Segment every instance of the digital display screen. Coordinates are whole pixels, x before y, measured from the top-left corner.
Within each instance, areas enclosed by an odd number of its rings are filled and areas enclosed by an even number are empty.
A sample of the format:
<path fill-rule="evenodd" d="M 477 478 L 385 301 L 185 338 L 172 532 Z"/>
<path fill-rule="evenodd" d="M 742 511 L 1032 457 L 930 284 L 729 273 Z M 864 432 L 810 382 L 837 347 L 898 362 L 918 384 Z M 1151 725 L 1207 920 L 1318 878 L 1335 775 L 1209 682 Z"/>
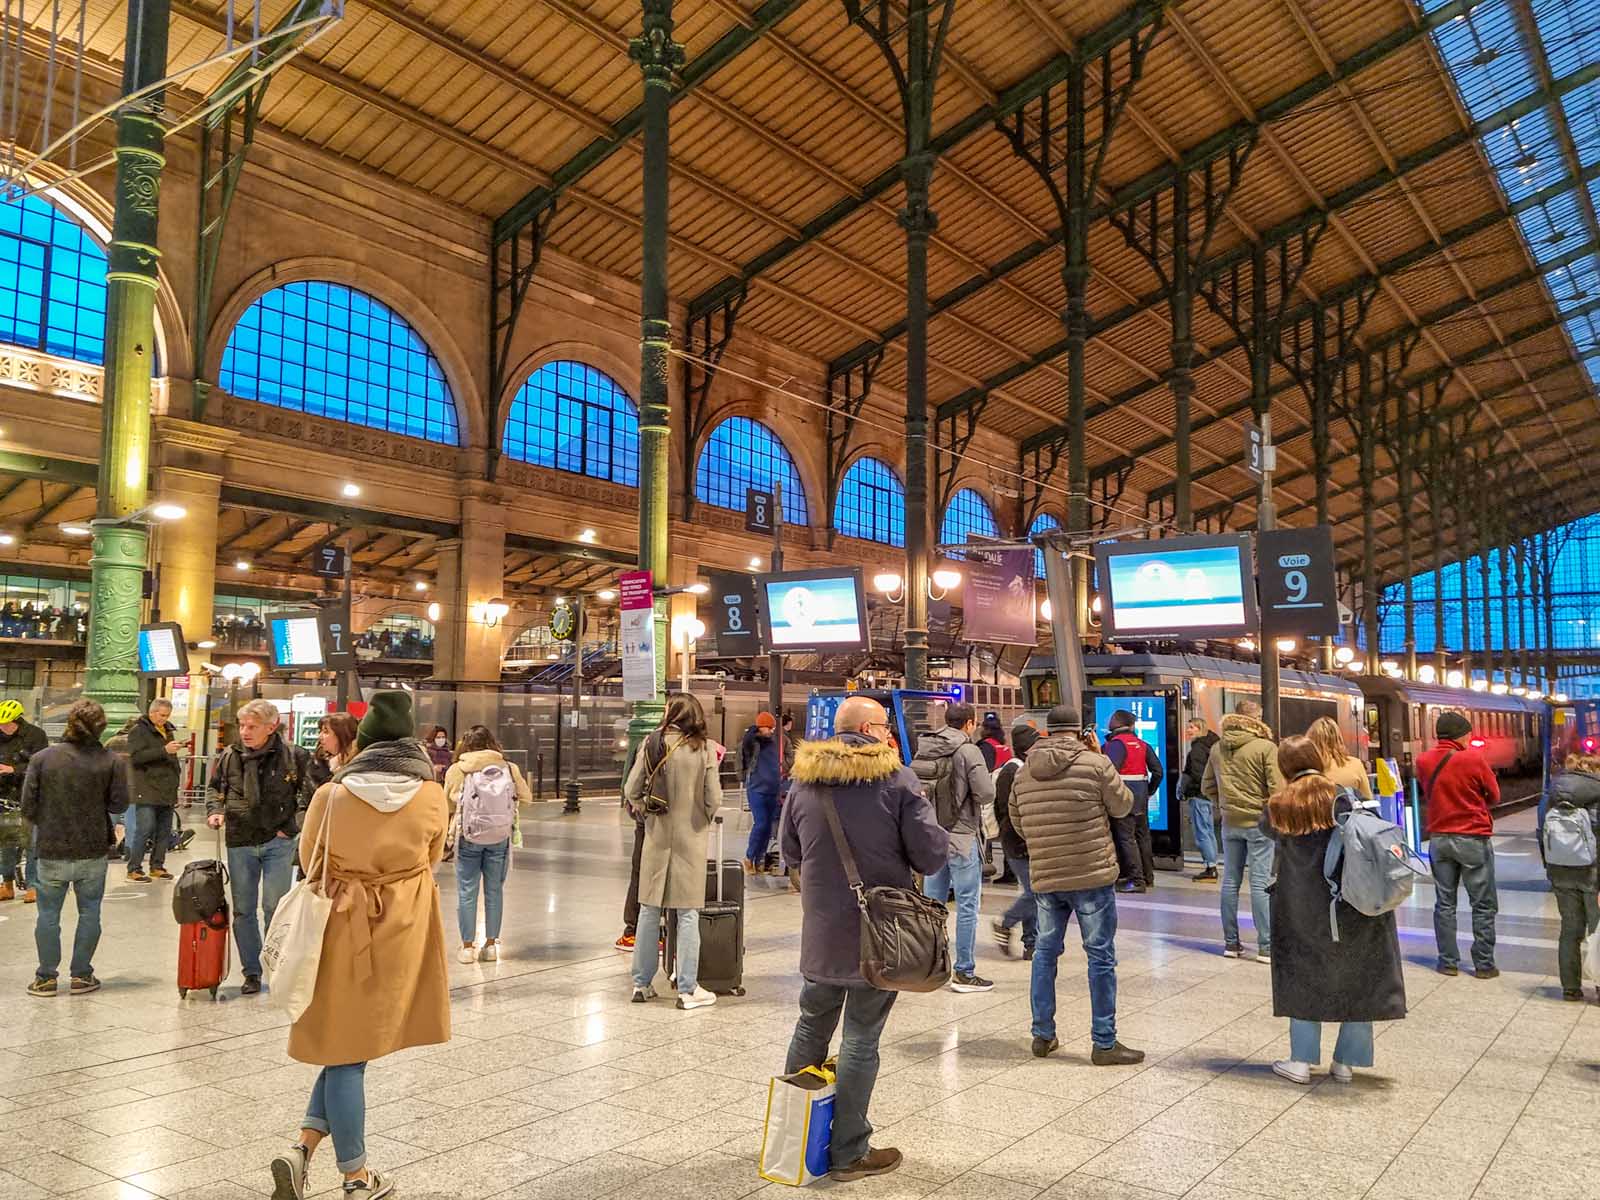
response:
<path fill-rule="evenodd" d="M 188 674 L 189 669 L 183 633 L 179 625 L 170 621 L 141 626 L 138 632 L 137 647 L 140 674 L 153 677 L 168 677 Z"/>
<path fill-rule="evenodd" d="M 766 646 L 769 652 L 791 652 L 866 649 L 869 644 L 866 606 L 860 569 L 847 571 L 823 570 L 779 573 L 758 577 L 764 600 L 762 615 Z"/>
<path fill-rule="evenodd" d="M 268 619 L 271 634 L 272 664 L 275 669 L 321 668 L 325 665 L 318 620 L 316 613 L 271 615 Z"/>
<path fill-rule="evenodd" d="M 1167 637 L 1237 637 L 1256 631 L 1256 611 L 1249 535 L 1232 535 L 1104 544 L 1095 549 L 1102 592 L 1110 601 L 1103 606 L 1108 638 L 1133 639 Z"/>
<path fill-rule="evenodd" d="M 1109 724 L 1112 714 L 1120 710 L 1132 712 L 1136 719 L 1134 733 L 1154 750 L 1165 768 L 1167 752 L 1167 705 L 1165 696 L 1144 696 L 1121 694 L 1111 696 L 1099 695 L 1095 697 L 1094 723 L 1103 745 L 1109 740 Z M 1166 773 L 1164 768 L 1161 783 L 1149 796 L 1147 808 L 1151 831 L 1165 831 L 1169 828 L 1170 811 Z"/>

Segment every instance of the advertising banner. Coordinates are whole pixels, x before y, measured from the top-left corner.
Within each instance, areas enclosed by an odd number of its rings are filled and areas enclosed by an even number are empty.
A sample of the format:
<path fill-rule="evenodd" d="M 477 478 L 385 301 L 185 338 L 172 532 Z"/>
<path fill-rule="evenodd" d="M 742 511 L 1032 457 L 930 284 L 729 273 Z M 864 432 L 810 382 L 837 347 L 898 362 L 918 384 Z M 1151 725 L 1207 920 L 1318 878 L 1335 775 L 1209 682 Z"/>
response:
<path fill-rule="evenodd" d="M 969 550 L 962 593 L 963 611 L 962 639 L 969 643 L 1001 643 L 1030 646 L 1038 644 L 1035 608 L 1034 551 L 1030 549 L 996 551 Z"/>
<path fill-rule="evenodd" d="M 1095 727 L 1103 743 L 1108 739 L 1110 719 L 1119 710 L 1132 712 L 1136 719 L 1134 734 L 1156 751 L 1165 766 L 1169 755 L 1166 699 L 1159 695 L 1138 695 L 1121 693 L 1113 695 L 1099 695 L 1094 698 L 1094 713 Z M 1166 771 L 1161 783 L 1148 797 L 1147 807 L 1150 830 L 1159 832 L 1168 830 L 1171 818 Z"/>
<path fill-rule="evenodd" d="M 619 577 L 620 635 L 622 652 L 623 698 L 629 701 L 644 701 L 654 699 L 656 692 L 656 657 L 653 599 L 653 579 L 650 571 L 623 572 Z"/>

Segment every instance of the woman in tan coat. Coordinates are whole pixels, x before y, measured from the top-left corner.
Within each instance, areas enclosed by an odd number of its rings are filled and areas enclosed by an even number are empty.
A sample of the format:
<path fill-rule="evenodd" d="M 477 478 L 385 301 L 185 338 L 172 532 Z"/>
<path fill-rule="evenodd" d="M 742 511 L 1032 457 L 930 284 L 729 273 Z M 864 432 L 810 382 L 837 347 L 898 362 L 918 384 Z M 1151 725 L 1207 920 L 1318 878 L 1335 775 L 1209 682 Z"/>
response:
<path fill-rule="evenodd" d="M 356 754 L 316 794 L 307 813 L 300 846 L 301 866 L 311 881 L 321 880 L 332 902 L 313 1001 L 289 1032 L 290 1057 L 324 1067 L 314 1086 L 297 1143 L 273 1160 L 274 1200 L 303 1200 L 310 1158 L 323 1140 L 331 1135 L 347 1196 L 379 1200 L 394 1190 L 390 1179 L 366 1167 L 364 1071 L 368 1062 L 406 1048 L 448 1042 L 450 1035 L 448 978 L 438 890 L 431 871 L 442 855 L 448 821 L 446 800 L 425 750 L 415 738 L 410 696 L 403 691 L 377 692 L 359 728 Z M 327 872 L 324 880 L 322 840 L 326 820 Z"/>
<path fill-rule="evenodd" d="M 645 835 L 639 883 L 640 914 L 633 955 L 633 1002 L 643 1003 L 657 996 L 652 984 L 656 972 L 661 909 L 676 909 L 678 932 L 676 970 L 677 1008 L 688 1010 L 715 1004 L 715 994 L 697 985 L 700 942 L 699 911 L 706 901 L 707 834 L 722 799 L 718 772 L 723 748 L 707 737 L 703 709 L 691 694 L 675 694 L 670 698 L 662 726 L 647 738 L 635 757 L 624 788 L 624 797 L 633 815 L 645 815 Z"/>
<path fill-rule="evenodd" d="M 1371 802 L 1374 798 L 1366 768 L 1360 759 L 1350 755 L 1338 725 L 1332 718 L 1322 717 L 1313 722 L 1307 732 L 1307 738 L 1316 748 L 1324 764 L 1323 775 L 1337 787 L 1350 788 L 1365 802 Z"/>

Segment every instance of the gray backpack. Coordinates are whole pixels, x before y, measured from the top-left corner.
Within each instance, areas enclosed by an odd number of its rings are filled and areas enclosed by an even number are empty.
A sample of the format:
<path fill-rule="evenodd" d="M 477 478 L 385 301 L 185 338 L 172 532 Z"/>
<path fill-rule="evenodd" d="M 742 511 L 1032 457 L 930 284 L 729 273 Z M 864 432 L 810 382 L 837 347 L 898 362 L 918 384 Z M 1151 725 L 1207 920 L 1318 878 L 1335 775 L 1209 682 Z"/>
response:
<path fill-rule="evenodd" d="M 1393 911 L 1411 896 L 1415 876 L 1428 874 L 1426 865 L 1407 845 L 1401 828 L 1362 806 L 1347 788 L 1338 800 L 1356 802 L 1347 809 L 1336 800 L 1335 825 L 1324 858 L 1324 877 L 1330 892 L 1330 923 L 1333 942 L 1340 941 L 1337 907 L 1341 900 L 1365 916 L 1374 917 Z"/>
<path fill-rule="evenodd" d="M 1597 861 L 1595 832 L 1587 810 L 1575 807 L 1566 801 L 1550 806 L 1545 816 L 1543 840 L 1543 848 L 1547 865 L 1579 868 L 1593 866 Z"/>

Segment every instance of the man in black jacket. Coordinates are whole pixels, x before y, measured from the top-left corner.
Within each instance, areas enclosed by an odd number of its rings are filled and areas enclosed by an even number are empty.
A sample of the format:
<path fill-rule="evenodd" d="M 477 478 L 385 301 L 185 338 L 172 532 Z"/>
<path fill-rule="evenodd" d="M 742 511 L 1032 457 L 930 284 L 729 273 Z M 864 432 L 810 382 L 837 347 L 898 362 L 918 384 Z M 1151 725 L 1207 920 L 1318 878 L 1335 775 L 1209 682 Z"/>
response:
<path fill-rule="evenodd" d="M 244 978 L 240 993 L 250 996 L 260 991 L 262 931 L 269 926 L 277 906 L 290 887 L 298 812 L 309 805 L 312 789 L 310 753 L 281 735 L 279 710 L 267 700 L 254 700 L 240 708 L 238 717 L 241 745 L 226 747 L 219 755 L 211 783 L 207 822 L 213 829 L 226 827 L 227 855 L 233 911 L 233 928 Z"/>
<path fill-rule="evenodd" d="M 37 857 L 31 848 L 32 830 L 20 813 L 20 796 L 30 759 L 48 746 L 48 739 L 43 730 L 25 720 L 23 706 L 15 700 L 0 701 L 0 902 L 15 897 L 14 883 L 22 883 L 24 903 L 36 900 L 37 878 Z M 19 874 L 18 868 L 25 863 L 25 873 Z"/>
<path fill-rule="evenodd" d="M 70 969 L 72 994 L 96 991 L 100 986 L 91 965 L 101 934 L 100 911 L 107 869 L 106 852 L 112 840 L 112 817 L 127 808 L 127 769 L 121 758 L 99 744 L 107 722 L 103 708 L 93 701 L 79 700 L 69 712 L 63 741 L 32 756 L 24 781 L 20 808 L 36 829 L 39 882 L 39 900 L 35 934 L 39 963 L 28 993 L 38 996 L 55 996 L 61 955 L 60 936 L 61 916 L 68 888 L 73 891 L 78 911 Z"/>
<path fill-rule="evenodd" d="M 1219 739 L 1202 718 L 1192 718 L 1186 722 L 1185 729 L 1189 744 L 1185 765 L 1178 784 L 1178 796 L 1180 804 L 1187 799 L 1196 847 L 1202 859 L 1202 870 L 1190 878 L 1198 882 L 1218 882 L 1218 849 L 1212 802 L 1203 795 L 1202 786 L 1212 750 Z"/>
<path fill-rule="evenodd" d="M 1022 958 L 1032 960 L 1037 934 L 1037 904 L 1032 893 L 1027 843 L 1016 829 L 1010 817 L 1009 800 L 1015 777 L 1024 764 L 1028 752 L 1039 739 L 1038 731 L 1032 724 L 1017 724 L 1011 731 L 1011 758 L 996 772 L 994 811 L 1007 868 L 1019 884 L 1020 895 L 994 925 L 994 934 L 1002 952 L 1008 956 L 1015 953 L 1013 930 L 1020 922 L 1022 929 Z"/>
<path fill-rule="evenodd" d="M 180 777 L 178 754 L 182 747 L 170 722 L 172 703 L 163 697 L 153 700 L 146 714 L 134 722 L 127 735 L 127 748 L 132 778 L 132 801 L 126 822 L 127 877 L 130 881 L 143 882 L 171 877 L 164 864 L 171 837 L 171 824 L 177 802 Z M 150 846 L 150 874 L 143 873 L 143 860 L 147 841 Z"/>

